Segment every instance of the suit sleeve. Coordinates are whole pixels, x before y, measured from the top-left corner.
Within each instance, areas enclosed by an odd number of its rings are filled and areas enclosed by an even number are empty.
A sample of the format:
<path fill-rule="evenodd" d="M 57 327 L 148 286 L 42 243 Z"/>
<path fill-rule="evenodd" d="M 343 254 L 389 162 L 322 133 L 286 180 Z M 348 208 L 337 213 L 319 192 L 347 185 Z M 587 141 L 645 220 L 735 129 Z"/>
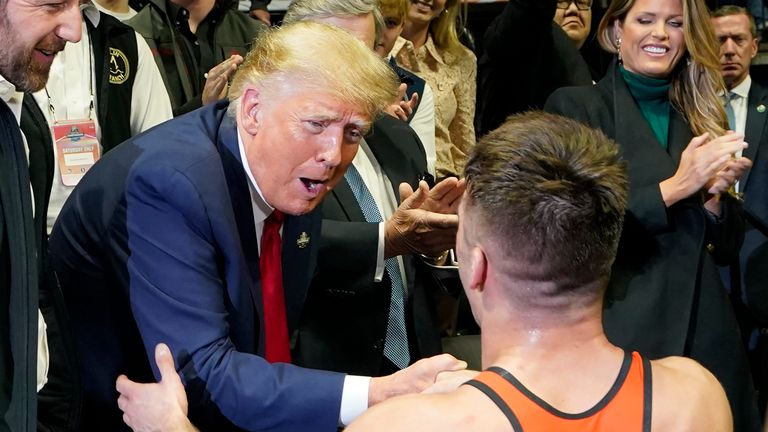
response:
<path fill-rule="evenodd" d="M 556 0 L 509 0 L 500 15 L 493 20 L 486 31 L 483 41 L 484 48 L 489 57 L 501 59 L 515 57 L 509 55 L 510 45 L 525 40 L 527 44 L 541 42 L 549 38 L 551 25 L 556 9 Z M 528 50 L 532 50 L 529 44 Z"/>
<path fill-rule="evenodd" d="M 229 337 L 228 304 L 235 304 L 229 294 L 249 287 L 226 287 L 224 280 L 228 264 L 223 262 L 212 224 L 217 223 L 215 215 L 221 213 L 220 209 L 206 208 L 198 190 L 184 174 L 167 167 L 157 167 L 132 174 L 126 190 L 128 243 L 131 255 L 128 261 L 129 285 L 131 306 L 149 358 L 158 342 L 166 342 L 171 348 L 190 395 L 190 406 L 203 405 L 210 408 L 212 402 L 224 416 L 237 426 L 249 430 L 335 430 L 338 422 L 344 376 L 339 374 L 308 370 L 285 364 L 269 364 L 259 356 L 237 351 Z M 204 388 L 200 393 L 189 388 Z"/>
<path fill-rule="evenodd" d="M 707 213 L 706 224 L 707 242 L 713 246 L 712 255 L 714 260 L 718 265 L 723 266 L 738 260 L 739 252 L 744 239 L 745 225 L 745 221 L 742 206 L 738 201 L 729 195 L 725 194 L 721 196 L 722 206 L 722 211 L 719 218 Z"/>

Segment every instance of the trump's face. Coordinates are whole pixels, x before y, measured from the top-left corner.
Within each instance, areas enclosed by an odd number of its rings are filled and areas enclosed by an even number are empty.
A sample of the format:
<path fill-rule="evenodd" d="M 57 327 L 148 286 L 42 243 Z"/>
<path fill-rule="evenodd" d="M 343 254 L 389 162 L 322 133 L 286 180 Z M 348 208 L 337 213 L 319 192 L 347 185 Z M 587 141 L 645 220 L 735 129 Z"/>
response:
<path fill-rule="evenodd" d="M 81 36 L 81 18 L 78 0 L 0 0 L 0 74 L 21 91 L 39 91 L 46 85 L 51 65 L 56 54 L 64 48 L 66 42 L 78 42 Z"/>
<path fill-rule="evenodd" d="M 286 84 L 280 84 L 277 89 L 270 89 L 266 95 L 253 86 L 243 92 L 238 120 L 250 169 L 267 203 L 285 213 L 295 215 L 306 213 L 315 208 L 323 198 L 339 181 L 354 157 L 361 141 L 370 124 L 370 117 L 358 107 L 339 100 L 334 94 L 328 91 L 298 86 L 290 87 Z"/>

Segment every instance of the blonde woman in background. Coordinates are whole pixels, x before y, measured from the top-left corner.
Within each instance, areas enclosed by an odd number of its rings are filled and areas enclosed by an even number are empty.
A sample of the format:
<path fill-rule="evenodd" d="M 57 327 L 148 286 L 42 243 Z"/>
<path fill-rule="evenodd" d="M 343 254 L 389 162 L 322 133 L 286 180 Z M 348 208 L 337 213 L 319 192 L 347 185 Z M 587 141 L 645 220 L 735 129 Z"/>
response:
<path fill-rule="evenodd" d="M 726 91 L 720 72 L 719 49 L 704 0 L 613 0 L 599 25 L 598 35 L 602 48 L 617 55 L 617 60 L 597 85 L 559 89 L 547 100 L 546 109 L 581 121 L 599 129 L 616 142 L 629 166 L 630 200 L 606 298 L 603 316 L 606 333 L 610 341 L 624 349 L 636 350 L 651 358 L 679 355 L 693 358 L 711 371 L 722 383 L 730 400 L 736 431 L 758 431 L 760 422 L 747 362 L 730 302 L 715 265 L 730 263 L 742 243 L 744 223 L 740 205 L 728 190 L 751 165 L 750 161 L 734 154 L 747 147 L 742 135 L 729 131 L 722 96 Z"/>
<path fill-rule="evenodd" d="M 461 5 L 459 0 L 411 0 L 411 4 L 400 39 L 395 44 L 391 53 L 401 66 L 414 72 L 426 80 L 434 92 L 435 106 L 435 143 L 437 156 L 435 176 L 439 179 L 460 174 L 466 162 L 468 153 L 475 143 L 474 121 L 477 65 L 475 55 L 458 40 L 457 21 Z"/>

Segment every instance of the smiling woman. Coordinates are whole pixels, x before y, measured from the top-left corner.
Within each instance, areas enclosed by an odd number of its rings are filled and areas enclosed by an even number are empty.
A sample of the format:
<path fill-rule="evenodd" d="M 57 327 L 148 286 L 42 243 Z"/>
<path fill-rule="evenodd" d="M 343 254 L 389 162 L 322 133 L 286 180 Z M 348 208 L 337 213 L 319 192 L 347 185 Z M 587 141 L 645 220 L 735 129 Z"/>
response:
<path fill-rule="evenodd" d="M 396 42 L 391 53 L 400 65 L 425 79 L 434 92 L 435 104 L 435 115 L 436 177 L 440 179 L 451 176 L 456 176 L 462 172 L 468 154 L 475 144 L 474 121 L 477 65 L 475 55 L 459 42 L 457 22 L 461 5 L 460 0 L 411 0 L 411 4 L 402 33 L 402 38 Z"/>
<path fill-rule="evenodd" d="M 620 146 L 622 155 L 628 162 L 630 181 L 630 202 L 606 300 L 604 320 L 607 335 L 613 343 L 654 358 L 675 355 L 690 356 L 711 370 L 726 388 L 737 430 L 757 430 L 759 421 L 752 395 L 752 386 L 735 319 L 715 264 L 724 265 L 735 257 L 744 235 L 739 203 L 729 195 L 728 189 L 752 164 L 745 158 L 732 156 L 746 147 L 742 134 L 726 133 L 727 121 L 721 98 L 725 88 L 719 70 L 719 50 L 703 0 L 612 0 L 597 32 L 602 47 L 618 56 L 615 65 L 596 86 L 560 89 L 547 100 L 547 110 L 570 116 L 602 130 Z"/>

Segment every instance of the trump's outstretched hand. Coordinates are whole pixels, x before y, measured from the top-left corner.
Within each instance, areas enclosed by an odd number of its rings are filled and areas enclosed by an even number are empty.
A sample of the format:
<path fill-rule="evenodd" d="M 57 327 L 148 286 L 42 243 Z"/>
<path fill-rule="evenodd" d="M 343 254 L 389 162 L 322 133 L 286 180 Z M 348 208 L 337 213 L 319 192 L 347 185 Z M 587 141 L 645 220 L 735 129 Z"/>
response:
<path fill-rule="evenodd" d="M 392 397 L 400 395 L 421 392 L 436 383 L 439 373 L 450 371 L 458 371 L 466 369 L 467 363 L 447 354 L 441 354 L 432 357 L 420 360 L 407 368 L 387 376 L 372 378 L 369 388 L 369 407 Z"/>

